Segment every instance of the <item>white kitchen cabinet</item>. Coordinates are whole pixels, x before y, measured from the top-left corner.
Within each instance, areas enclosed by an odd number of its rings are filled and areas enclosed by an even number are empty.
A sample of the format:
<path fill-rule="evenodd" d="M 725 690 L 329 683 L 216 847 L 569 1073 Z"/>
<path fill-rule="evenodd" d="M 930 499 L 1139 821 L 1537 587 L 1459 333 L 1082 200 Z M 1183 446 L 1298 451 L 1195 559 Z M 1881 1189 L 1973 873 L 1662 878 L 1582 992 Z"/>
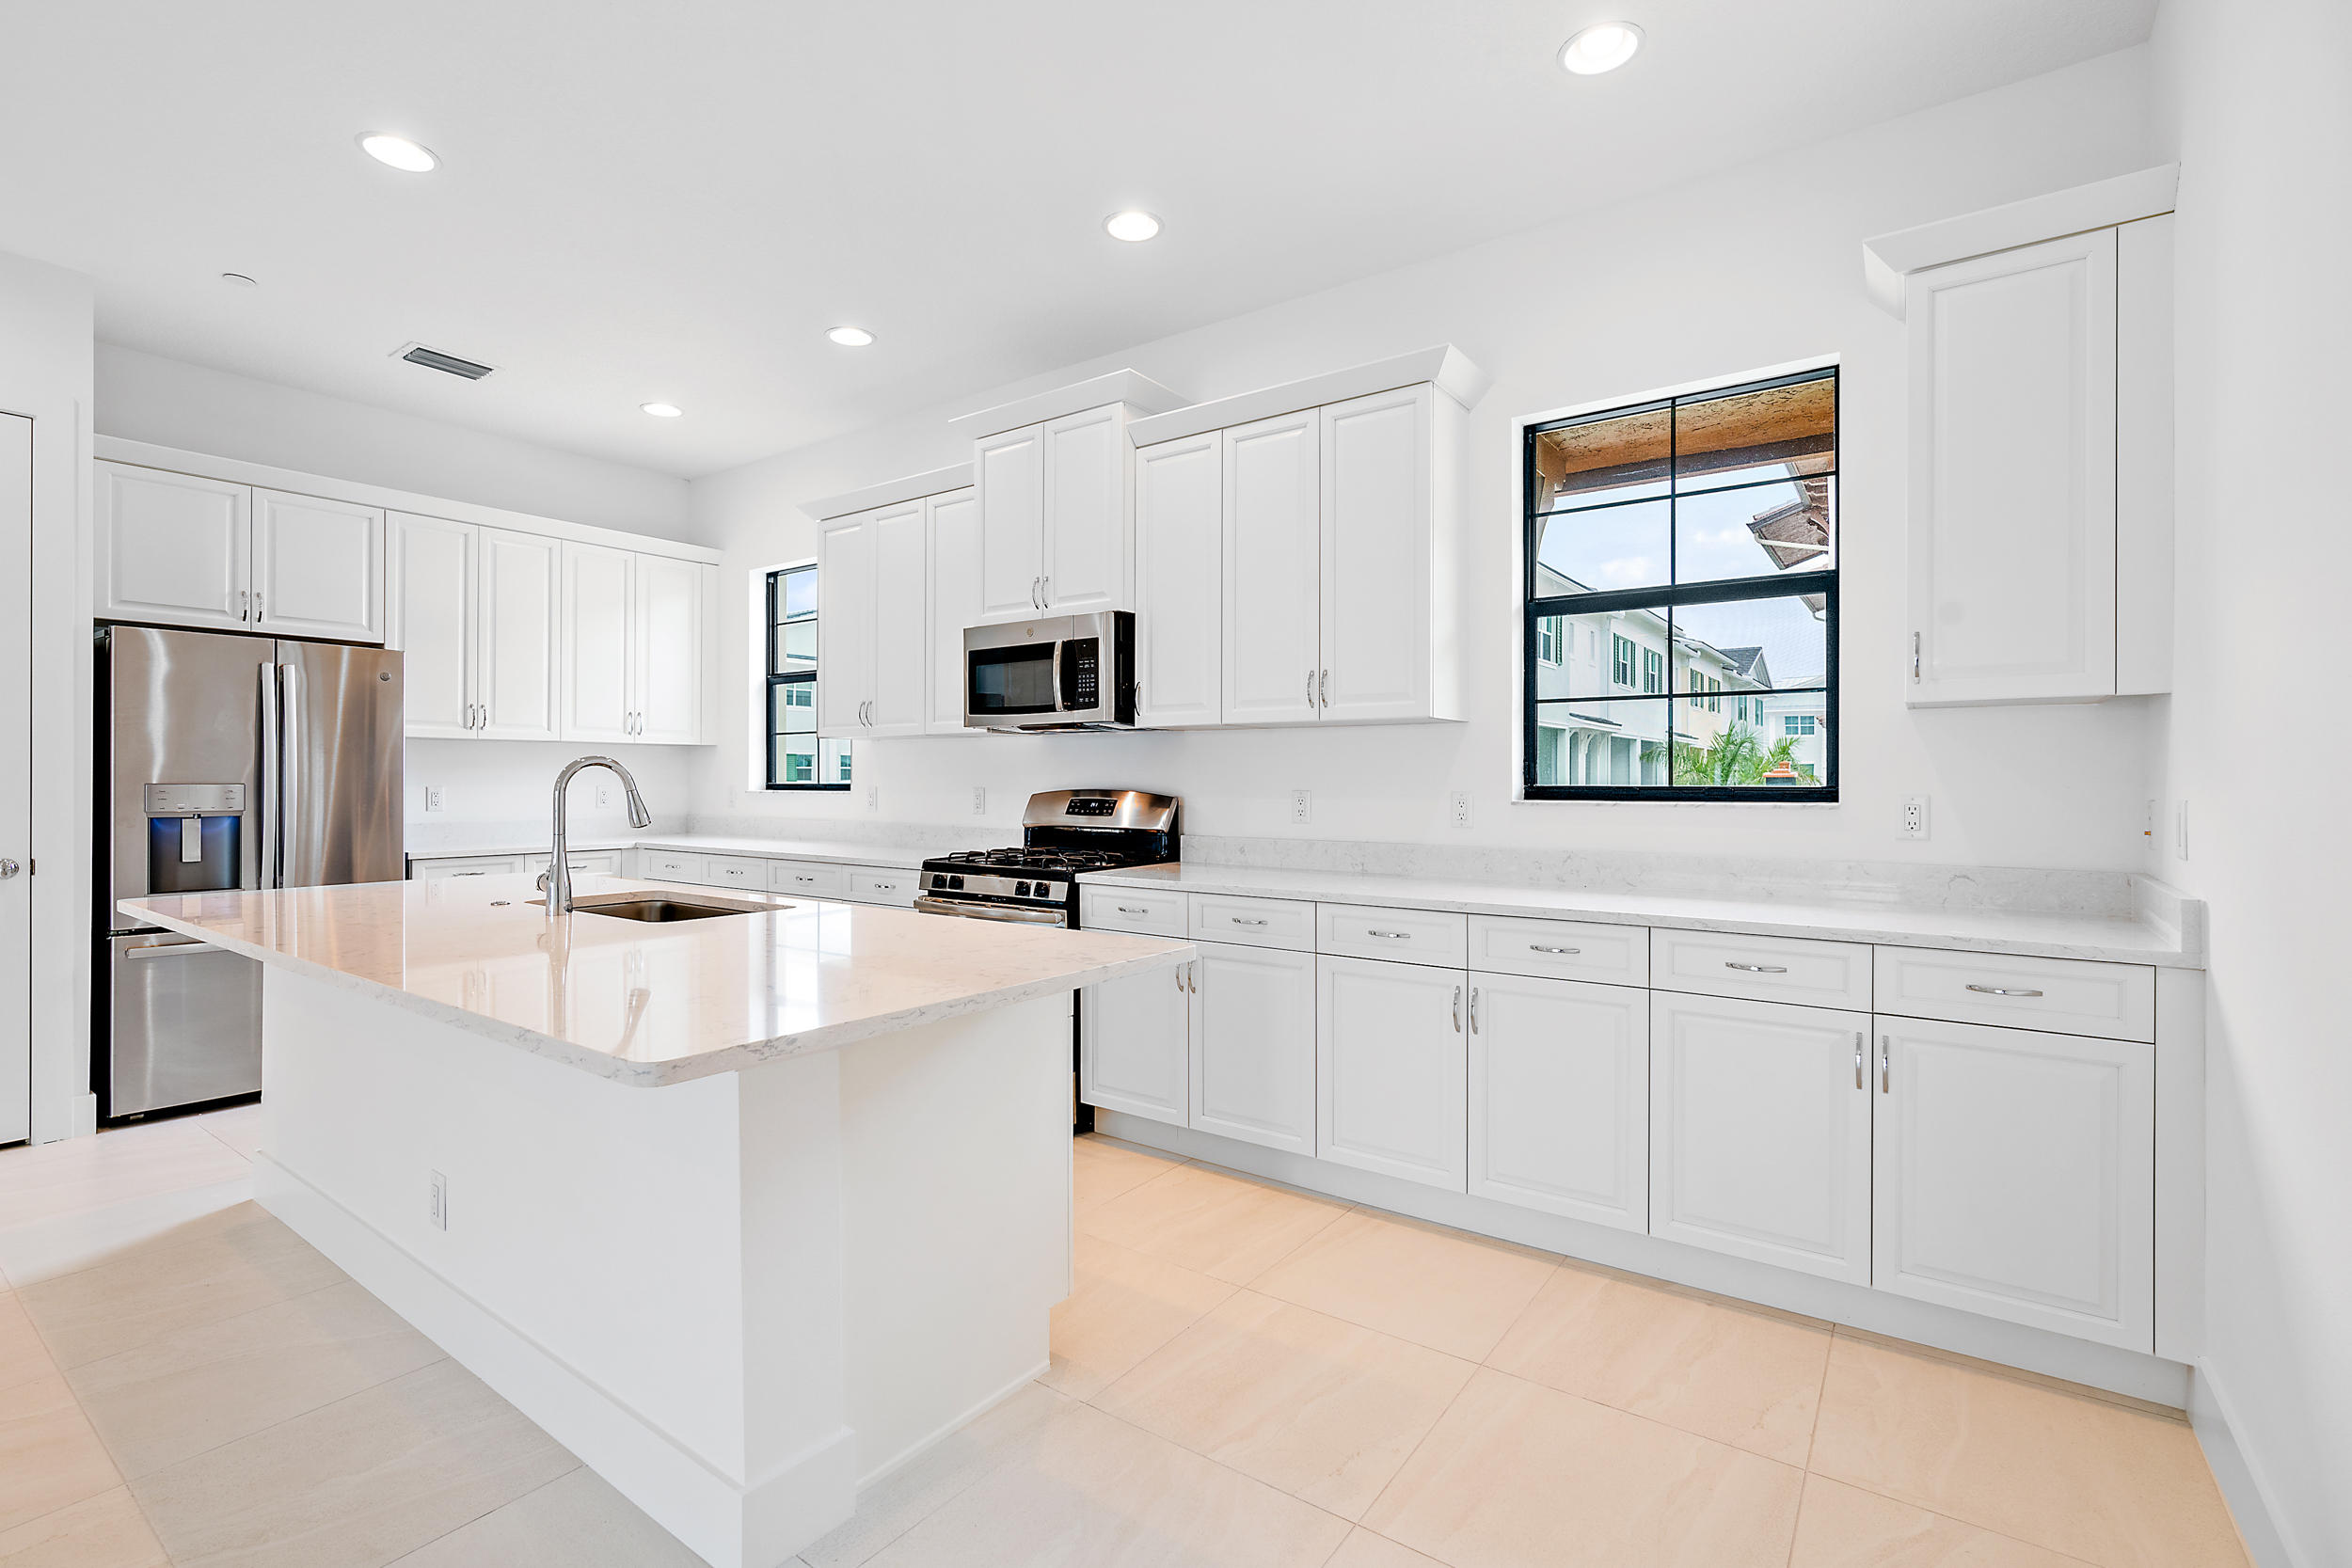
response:
<path fill-rule="evenodd" d="M 523 872 L 526 859 L 520 856 L 466 856 L 412 859 L 409 866 L 410 879 L 421 880 L 512 875 Z M 538 867 L 543 870 L 548 857 L 538 857 Z"/>
<path fill-rule="evenodd" d="M 1319 717 L 1321 548 L 1318 414 L 1311 409 L 1222 431 L 1222 719 L 1228 724 L 1310 722 Z"/>
<path fill-rule="evenodd" d="M 1316 960 L 1320 983 L 1317 1025 L 1318 1154 L 1323 1159 L 1454 1191 L 1467 1191 L 1466 1114 L 1467 1059 L 1463 1017 L 1467 977 L 1465 972 L 1348 958 L 1323 957 Z"/>
<path fill-rule="evenodd" d="M 1882 1290 L 2143 1352 L 2153 1345 L 2154 1053 L 2144 1044 L 2008 1028 L 1881 1017 L 1875 1021 L 1875 1285 Z"/>
<path fill-rule="evenodd" d="M 925 732 L 930 671 L 926 597 L 928 554 L 926 519 L 920 502 L 907 507 L 887 508 L 874 520 L 876 596 L 872 617 L 875 642 L 869 659 L 873 684 L 866 729 L 870 736 L 916 736 Z"/>
<path fill-rule="evenodd" d="M 100 460 L 94 465 L 100 615 L 107 619 L 238 630 L 250 629 L 250 488 L 245 485 Z"/>
<path fill-rule="evenodd" d="M 1472 974 L 1469 1017 L 1469 1192 L 1478 1196 L 1638 1232 L 1647 1229 L 1648 993 L 1639 989 L 1547 978 Z"/>
<path fill-rule="evenodd" d="M 874 513 L 863 513 L 830 520 L 819 534 L 817 723 L 820 733 L 844 736 L 862 732 L 872 688 L 873 607 L 876 592 L 876 536 L 871 525 Z"/>
<path fill-rule="evenodd" d="M 1652 992 L 1649 1232 L 1664 1239 L 1859 1284 L 1870 1280 L 1872 1094 L 1868 1081 L 1867 1014 L 1730 998 Z"/>
<path fill-rule="evenodd" d="M 1435 538 L 1439 523 L 1434 480 L 1437 390 L 1426 383 L 1320 409 L 1321 484 L 1319 710 L 1326 721 L 1374 721 L 1458 717 L 1438 667 L 1440 657 L 1450 663 L 1455 626 L 1432 610 L 1451 603 L 1454 586 L 1433 578 L 1440 568 Z"/>
<path fill-rule="evenodd" d="M 1214 726 L 1222 715 L 1223 618 L 1221 433 L 1211 432 L 1139 450 L 1135 455 L 1136 587 L 1136 721 L 1139 727 Z"/>
<path fill-rule="evenodd" d="M 1079 1092 L 1082 1102 L 1179 1126 L 1186 1125 L 1194 962 L 1168 971 L 1153 971 L 1083 988 L 1079 993 L 1080 1023 Z"/>
<path fill-rule="evenodd" d="M 930 674 L 927 642 L 925 507 L 915 499 L 830 520 L 819 536 L 818 727 L 823 734 L 848 737 L 922 734 L 926 726 L 926 688 Z"/>
<path fill-rule="evenodd" d="M 965 735 L 977 733 L 964 726 L 963 630 L 984 620 L 977 499 L 975 489 L 969 486 L 926 499 L 929 563 L 926 576 L 930 626 L 930 669 L 926 733 Z"/>
<path fill-rule="evenodd" d="M 1317 1153 L 1317 961 L 1311 953 L 1202 941 L 1191 964 L 1190 1126 L 1197 1130 L 1310 1156 Z"/>
<path fill-rule="evenodd" d="M 975 472 L 978 516 L 979 587 L 982 616 L 989 619 L 1025 618 L 1041 613 L 1041 582 L 1044 570 L 1045 473 L 1043 426 L 1040 423 L 986 436 L 975 443 Z"/>
<path fill-rule="evenodd" d="M 561 544 L 561 734 L 574 741 L 700 743 L 704 738 L 703 688 L 708 604 L 714 593 L 714 566 L 567 539 Z"/>
<path fill-rule="evenodd" d="M 554 739 L 559 736 L 559 545 L 553 539 L 426 516 L 395 514 L 389 520 L 390 594 L 387 644 L 404 653 L 406 734 L 411 737 Z"/>
<path fill-rule="evenodd" d="M 562 735 L 566 740 L 625 743 L 631 738 L 633 715 L 630 701 L 632 608 L 636 552 L 566 540 L 561 546 L 562 599 Z"/>
<path fill-rule="evenodd" d="M 715 569 L 700 563 L 640 552 L 636 562 L 631 626 L 633 738 L 639 742 L 690 744 L 701 741 L 703 734 L 706 599 Z"/>
<path fill-rule="evenodd" d="M 250 503 L 252 592 L 255 630 L 285 637 L 381 642 L 384 636 L 384 513 L 379 508 L 256 488 Z"/>

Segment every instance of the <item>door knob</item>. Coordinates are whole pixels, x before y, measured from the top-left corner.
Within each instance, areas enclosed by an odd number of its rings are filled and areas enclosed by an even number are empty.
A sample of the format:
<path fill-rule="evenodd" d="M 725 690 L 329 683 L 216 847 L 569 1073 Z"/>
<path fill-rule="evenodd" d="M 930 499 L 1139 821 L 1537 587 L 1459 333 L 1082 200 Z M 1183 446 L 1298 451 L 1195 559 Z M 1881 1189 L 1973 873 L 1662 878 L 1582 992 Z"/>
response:
<path fill-rule="evenodd" d="M 11 879 L 18 875 L 22 868 L 20 863 L 12 858 L 0 858 L 0 880 Z"/>

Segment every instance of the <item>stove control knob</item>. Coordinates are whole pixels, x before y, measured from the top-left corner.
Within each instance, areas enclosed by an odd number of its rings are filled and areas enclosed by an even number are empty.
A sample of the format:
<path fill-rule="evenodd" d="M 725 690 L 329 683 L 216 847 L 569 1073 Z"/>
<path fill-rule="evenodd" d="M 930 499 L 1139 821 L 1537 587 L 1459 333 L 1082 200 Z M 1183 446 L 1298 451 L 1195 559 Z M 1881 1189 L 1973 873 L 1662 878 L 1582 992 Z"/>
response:
<path fill-rule="evenodd" d="M 947 879 L 949 888 L 954 891 L 961 891 L 963 887 L 963 878 L 960 875 L 956 875 Z"/>
<path fill-rule="evenodd" d="M 1016 896 L 1028 896 L 1031 891 L 1031 884 L 1027 881 L 1024 880 L 1016 883 L 1014 892 Z"/>

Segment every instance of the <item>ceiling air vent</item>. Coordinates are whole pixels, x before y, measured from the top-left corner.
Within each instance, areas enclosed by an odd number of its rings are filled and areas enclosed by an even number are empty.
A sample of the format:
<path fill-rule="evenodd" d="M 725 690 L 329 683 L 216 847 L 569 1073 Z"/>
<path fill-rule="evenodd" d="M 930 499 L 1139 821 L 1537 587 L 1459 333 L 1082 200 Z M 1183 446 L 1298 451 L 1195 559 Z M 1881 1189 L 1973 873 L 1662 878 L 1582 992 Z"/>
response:
<path fill-rule="evenodd" d="M 477 381 L 492 374 L 495 368 L 441 352 L 421 344 L 411 342 L 396 352 L 396 356 L 405 361 L 473 381 Z"/>

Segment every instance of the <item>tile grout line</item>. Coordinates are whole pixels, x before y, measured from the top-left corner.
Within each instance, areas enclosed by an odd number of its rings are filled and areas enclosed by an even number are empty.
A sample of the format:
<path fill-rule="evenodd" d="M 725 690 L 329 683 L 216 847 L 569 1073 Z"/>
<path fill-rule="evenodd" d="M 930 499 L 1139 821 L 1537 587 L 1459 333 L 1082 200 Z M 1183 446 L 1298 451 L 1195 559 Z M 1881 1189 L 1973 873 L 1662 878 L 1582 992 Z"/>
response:
<path fill-rule="evenodd" d="M 2099 1560 L 2084 1558 L 2063 1549 L 1924 1504 L 1911 1497 L 1899 1496 L 1857 1480 L 1808 1469 L 1804 1474 L 1891 1502 L 2002 1541 L 2010 1542 L 2087 1568 L 2114 1568 Z"/>
<path fill-rule="evenodd" d="M 520 1503 L 588 1466 L 577 1460 L 571 1468 L 532 1489 L 457 1524 L 405 1551 L 398 1558 L 389 1560 L 377 1568 L 393 1568 L 440 1541 L 504 1509 Z"/>
<path fill-rule="evenodd" d="M 955 1488 L 929 1508 L 924 1510 L 859 1560 L 851 1568 L 859 1568 L 880 1557 L 898 1541 L 981 1482 L 992 1478 L 1012 1462 L 1012 1455 L 1009 1453 L 982 1467 L 964 1483 Z M 1073 1404 L 1084 1404 L 1088 1402 L 1075 1400 L 1038 1379 L 1032 1379 L 1027 1386 L 1041 1388 L 1059 1401 Z M 806 1551 L 819 1543 L 812 1543 L 791 1560 L 791 1563 L 807 1567 Z M 854 1522 L 856 1505 L 853 1497 L 851 1520 L 845 1523 Z M 956 1431 L 968 1431 L 968 1426 Z M 792 1568 L 790 1563 L 781 1568 Z"/>
<path fill-rule="evenodd" d="M 1328 1508 L 1245 1471 L 1232 1465 L 1163 1435 L 1114 1412 L 1087 1404 L 1088 1408 L 1152 1441 L 1165 1444 L 1253 1485 L 1338 1520 L 1352 1529 L 1359 1527 L 1359 1521 L 1349 1519 Z M 1342 1532 L 1341 1544 L 1344 1543 L 1347 1532 Z"/>

